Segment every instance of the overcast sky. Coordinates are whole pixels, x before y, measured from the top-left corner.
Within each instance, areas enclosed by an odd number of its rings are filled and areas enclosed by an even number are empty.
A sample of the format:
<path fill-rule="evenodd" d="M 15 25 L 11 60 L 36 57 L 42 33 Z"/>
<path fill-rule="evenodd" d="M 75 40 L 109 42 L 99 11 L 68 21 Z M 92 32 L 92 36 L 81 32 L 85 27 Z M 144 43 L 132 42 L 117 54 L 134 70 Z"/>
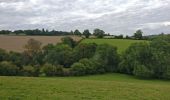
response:
<path fill-rule="evenodd" d="M 81 31 L 88 29 L 93 30 L 94 28 L 98 28 L 103 29 L 106 33 L 117 34 L 131 35 L 138 29 L 142 29 L 145 34 L 157 34 L 162 32 L 166 33 L 170 33 L 170 0 L 0 0 L 0 30 L 5 29 L 15 30 L 20 29 L 25 29 L 46 28 L 52 30 L 52 29 L 64 31 L 68 31 L 78 29 Z"/>

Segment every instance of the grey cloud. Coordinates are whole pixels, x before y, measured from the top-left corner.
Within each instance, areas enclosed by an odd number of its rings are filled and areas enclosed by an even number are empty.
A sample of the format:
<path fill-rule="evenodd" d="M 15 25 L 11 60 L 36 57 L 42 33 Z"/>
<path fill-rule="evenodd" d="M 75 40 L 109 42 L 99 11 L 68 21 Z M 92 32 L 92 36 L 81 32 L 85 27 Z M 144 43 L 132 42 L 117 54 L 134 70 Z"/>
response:
<path fill-rule="evenodd" d="M 100 28 L 111 34 L 126 34 L 133 35 L 134 31 L 140 28 L 147 34 L 156 34 L 161 32 L 170 33 L 170 26 L 161 24 L 165 22 L 170 22 L 170 0 L 66 0 L 9 0 L 0 0 L 0 29 L 23 29 L 44 28 L 53 29 L 67 31 L 73 30 L 78 28 L 82 31 L 85 29 L 90 29 L 91 31 L 95 28 Z"/>

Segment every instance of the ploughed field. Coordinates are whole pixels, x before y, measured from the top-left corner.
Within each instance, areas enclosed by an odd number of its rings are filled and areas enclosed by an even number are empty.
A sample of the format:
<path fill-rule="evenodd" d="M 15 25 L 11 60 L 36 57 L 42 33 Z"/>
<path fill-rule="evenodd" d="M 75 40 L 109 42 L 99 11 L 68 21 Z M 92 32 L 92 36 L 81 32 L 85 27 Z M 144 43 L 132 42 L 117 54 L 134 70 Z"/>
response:
<path fill-rule="evenodd" d="M 25 44 L 26 44 L 28 40 L 32 38 L 33 39 L 40 41 L 42 44 L 42 46 L 46 45 L 50 43 L 55 44 L 61 42 L 61 38 L 65 37 L 63 36 L 8 36 L 0 35 L 0 48 L 4 49 L 8 51 L 12 51 L 21 52 L 25 49 L 23 48 Z M 81 37 L 75 36 L 71 36 L 73 39 L 78 41 L 81 40 Z"/>
<path fill-rule="evenodd" d="M 14 77 L 0 76 L 0 100 L 169 100 L 170 98 L 170 81 L 160 80 L 145 80 L 134 78 L 136 77 L 120 74 L 106 74 L 102 75 L 94 75 L 90 76 L 74 77 L 24 77 Z"/>
<path fill-rule="evenodd" d="M 40 41 L 42 44 L 42 46 L 46 45 L 50 43 L 55 44 L 61 42 L 61 38 L 65 37 L 63 36 L 8 36 L 0 35 L 0 48 L 4 49 L 8 51 L 11 51 L 20 52 L 24 51 L 24 46 L 27 42 L 28 40 L 32 38 L 33 39 Z M 117 47 L 119 53 L 125 50 L 133 43 L 140 42 L 144 42 L 144 40 L 135 40 L 119 39 L 85 39 L 80 43 L 92 43 L 103 44 L 107 43 L 105 44 L 110 44 Z M 78 41 L 82 39 L 81 37 L 75 36 L 69 36 L 71 37 L 75 40 Z"/>
<path fill-rule="evenodd" d="M 104 44 L 109 44 L 117 47 L 119 53 L 120 53 L 126 50 L 132 43 L 143 42 L 148 42 L 145 40 L 136 40 L 122 39 L 86 39 L 81 42 L 83 43 L 89 43 Z"/>

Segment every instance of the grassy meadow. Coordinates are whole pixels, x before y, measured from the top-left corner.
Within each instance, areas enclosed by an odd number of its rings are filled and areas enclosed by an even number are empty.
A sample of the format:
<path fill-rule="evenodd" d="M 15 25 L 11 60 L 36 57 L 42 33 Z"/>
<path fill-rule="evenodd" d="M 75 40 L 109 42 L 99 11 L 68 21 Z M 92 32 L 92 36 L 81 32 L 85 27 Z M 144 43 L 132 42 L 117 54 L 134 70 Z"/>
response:
<path fill-rule="evenodd" d="M 121 52 L 126 50 L 132 43 L 141 42 L 146 42 L 146 40 L 135 40 L 121 39 L 86 39 L 81 42 L 83 43 L 90 43 L 105 44 L 109 44 L 117 47 L 118 48 L 118 52 L 121 53 Z"/>
<path fill-rule="evenodd" d="M 121 74 L 106 74 L 104 75 L 85 76 L 79 77 L 51 77 L 53 78 L 41 77 L 38 78 L 34 77 L 14 77 L 0 76 L 0 100 L 169 100 L 170 96 L 169 94 L 170 92 L 170 81 L 156 80 L 146 80 L 136 79 L 135 77 Z"/>

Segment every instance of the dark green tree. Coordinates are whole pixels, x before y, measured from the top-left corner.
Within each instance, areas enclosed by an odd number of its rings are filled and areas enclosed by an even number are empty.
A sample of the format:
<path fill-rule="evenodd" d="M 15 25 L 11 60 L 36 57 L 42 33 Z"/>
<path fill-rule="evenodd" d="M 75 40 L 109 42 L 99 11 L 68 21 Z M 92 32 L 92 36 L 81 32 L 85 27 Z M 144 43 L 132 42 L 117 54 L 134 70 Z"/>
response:
<path fill-rule="evenodd" d="M 84 30 L 83 34 L 86 38 L 90 38 L 89 37 L 91 34 L 87 28 L 86 30 Z"/>
<path fill-rule="evenodd" d="M 134 38 L 140 40 L 143 38 L 142 34 L 143 34 L 142 30 L 137 30 L 134 34 Z"/>
<path fill-rule="evenodd" d="M 79 45 L 74 48 L 74 57 L 76 60 L 77 61 L 83 58 L 90 58 L 94 56 L 96 50 L 97 44 L 93 43 L 88 43 L 90 44 L 84 43 L 80 43 Z"/>
<path fill-rule="evenodd" d="M 119 56 L 117 52 L 117 48 L 113 46 L 106 44 L 102 44 L 98 46 L 94 57 L 92 58 L 99 62 L 101 63 L 101 64 L 104 68 L 106 72 L 116 72 L 117 70 L 117 69 L 119 62 Z"/>
<path fill-rule="evenodd" d="M 30 41 L 29 39 L 27 43 L 24 47 L 25 49 L 22 55 L 23 55 L 23 61 L 25 65 L 29 65 L 27 64 L 32 65 L 40 65 L 42 62 L 42 55 L 41 42 L 33 39 L 30 39 Z"/>
<path fill-rule="evenodd" d="M 81 36 L 81 32 L 77 29 L 74 31 L 74 35 L 76 35 Z"/>
<path fill-rule="evenodd" d="M 63 65 L 65 67 L 70 67 L 74 61 L 73 55 L 73 51 L 71 47 L 65 44 L 59 44 L 55 46 L 51 47 L 50 45 L 49 48 L 47 46 L 44 50 L 45 54 L 44 57 L 44 61 L 51 64 L 56 66 L 59 65 Z"/>
<path fill-rule="evenodd" d="M 98 29 L 94 29 L 94 30 L 93 34 L 99 38 L 103 38 L 105 33 L 103 30 Z"/>

